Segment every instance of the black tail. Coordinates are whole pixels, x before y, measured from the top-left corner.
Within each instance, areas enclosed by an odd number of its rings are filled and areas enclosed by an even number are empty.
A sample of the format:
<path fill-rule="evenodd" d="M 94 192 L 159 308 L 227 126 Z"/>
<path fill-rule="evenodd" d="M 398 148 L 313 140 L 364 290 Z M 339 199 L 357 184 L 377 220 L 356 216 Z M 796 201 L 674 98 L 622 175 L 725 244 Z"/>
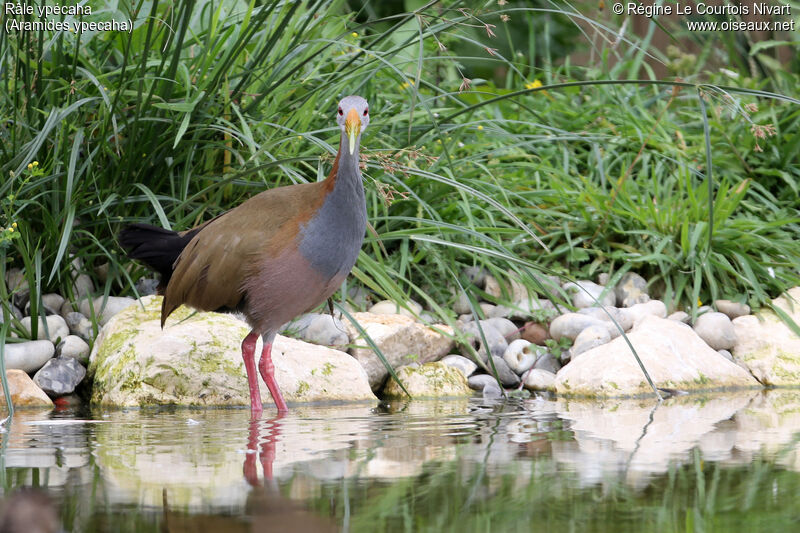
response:
<path fill-rule="evenodd" d="M 183 235 L 176 232 L 147 224 L 139 223 L 127 225 L 119 234 L 118 239 L 120 244 L 125 250 L 128 257 L 141 261 L 161 275 L 160 288 L 164 289 L 169 281 L 173 271 L 173 265 L 182 251 L 195 235 L 197 231 L 190 231 Z"/>

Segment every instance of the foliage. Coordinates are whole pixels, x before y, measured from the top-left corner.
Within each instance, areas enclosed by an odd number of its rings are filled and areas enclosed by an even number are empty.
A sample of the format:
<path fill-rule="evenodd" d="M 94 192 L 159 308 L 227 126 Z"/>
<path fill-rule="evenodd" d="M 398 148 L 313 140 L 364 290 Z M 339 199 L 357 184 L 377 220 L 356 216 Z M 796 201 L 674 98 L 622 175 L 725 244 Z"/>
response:
<path fill-rule="evenodd" d="M 365 179 L 371 230 L 354 274 L 357 282 L 397 302 L 416 297 L 447 321 L 460 267 L 482 264 L 502 279 L 515 270 L 532 291 L 540 288 L 531 274 L 538 268 L 582 278 L 634 269 L 651 279 L 651 291 L 676 306 L 741 295 L 757 306 L 800 279 L 798 196 L 798 72 L 788 72 L 757 78 L 699 71 L 684 73 L 685 82 L 657 81 L 652 74 L 631 83 L 631 73 L 648 72 L 647 60 L 662 61 L 632 37 L 608 44 L 595 62 L 579 68 L 553 54 L 560 51 L 551 26 L 528 45 L 496 44 L 506 22 L 543 24 L 544 6 L 428 3 L 411 12 L 381 14 L 364 9 L 352 14 L 343 0 L 251 3 L 239 0 L 170 3 L 138 1 L 96 5 L 92 20 L 133 20 L 132 32 L 48 32 L 0 33 L 0 193 L 4 228 L 14 225 L 16 238 L 0 237 L 11 266 L 26 267 L 35 310 L 42 292 L 58 290 L 73 298 L 72 280 L 77 273 L 88 273 L 108 292 L 130 292 L 144 270 L 123 258 L 114 237 L 125 222 L 143 220 L 185 230 L 231 207 L 264 188 L 324 178 L 339 139 L 331 115 L 339 96 L 360 93 L 372 103 L 373 122 L 365 138 Z M 547 20 L 576 21 L 573 9 L 547 7 Z M 487 65 L 502 73 L 499 83 L 472 77 Z M 606 25 L 584 17 L 599 32 Z"/>

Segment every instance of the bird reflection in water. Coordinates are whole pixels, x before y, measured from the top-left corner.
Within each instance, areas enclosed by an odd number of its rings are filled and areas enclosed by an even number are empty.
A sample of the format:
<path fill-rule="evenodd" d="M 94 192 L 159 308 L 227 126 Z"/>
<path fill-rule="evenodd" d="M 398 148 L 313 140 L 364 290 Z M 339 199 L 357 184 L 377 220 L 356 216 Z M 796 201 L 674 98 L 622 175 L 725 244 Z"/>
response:
<path fill-rule="evenodd" d="M 164 515 L 161 529 L 163 533 L 179 533 L 191 531 L 196 533 L 217 532 L 235 533 L 248 531 L 254 533 L 285 532 L 299 533 L 336 532 L 340 530 L 332 519 L 320 516 L 307 509 L 301 504 L 281 494 L 278 483 L 273 477 L 273 464 L 276 458 L 281 421 L 287 413 L 281 413 L 268 420 L 250 419 L 247 448 L 243 468 L 243 476 L 252 489 L 248 495 L 244 515 L 248 517 L 246 522 L 230 517 L 202 515 L 190 515 L 169 511 L 166 488 L 164 492 Z M 263 480 L 259 480 L 259 462 L 263 471 Z"/>

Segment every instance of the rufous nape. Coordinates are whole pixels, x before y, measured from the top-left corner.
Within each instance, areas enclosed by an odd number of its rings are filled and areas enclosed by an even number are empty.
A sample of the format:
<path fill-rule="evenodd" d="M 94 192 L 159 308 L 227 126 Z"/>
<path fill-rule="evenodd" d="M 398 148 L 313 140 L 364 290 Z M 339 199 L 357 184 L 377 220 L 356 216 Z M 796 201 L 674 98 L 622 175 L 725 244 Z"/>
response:
<path fill-rule="evenodd" d="M 341 131 L 339 148 L 330 173 L 324 181 L 284 186 L 264 191 L 236 207 L 193 229 L 177 232 L 138 222 L 125 227 L 119 234 L 119 242 L 130 258 L 140 260 L 161 275 L 159 290 L 164 296 L 161 313 L 162 329 L 170 314 L 182 304 L 204 311 L 241 312 L 252 329 L 242 342 L 242 352 L 248 380 L 252 416 L 260 416 L 262 409 L 254 354 L 259 334 L 264 341 L 258 368 L 280 413 L 288 410 L 276 381 L 271 356 L 272 344 L 280 327 L 295 317 L 320 305 L 338 289 L 356 262 L 366 230 L 366 204 L 359 163 L 359 150 L 361 135 L 369 123 L 368 102 L 360 96 L 347 96 L 339 102 L 336 119 Z"/>

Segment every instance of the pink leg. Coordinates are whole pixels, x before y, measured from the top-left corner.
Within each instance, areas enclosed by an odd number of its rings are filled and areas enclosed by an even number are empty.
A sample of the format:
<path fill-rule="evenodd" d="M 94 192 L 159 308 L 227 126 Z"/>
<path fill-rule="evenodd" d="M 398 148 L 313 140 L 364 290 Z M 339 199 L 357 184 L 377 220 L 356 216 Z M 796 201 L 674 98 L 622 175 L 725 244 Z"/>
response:
<path fill-rule="evenodd" d="M 259 362 L 259 369 L 262 377 L 267 386 L 270 391 L 279 413 L 288 411 L 287 407 L 274 376 L 274 366 L 271 359 L 272 342 L 264 342 L 261 358 Z"/>
<path fill-rule="evenodd" d="M 259 418 L 263 410 L 261 402 L 257 375 L 256 372 L 254 354 L 258 335 L 255 331 L 251 331 L 245 338 L 242 343 L 242 353 L 246 369 L 249 387 L 251 406 L 251 418 Z"/>

